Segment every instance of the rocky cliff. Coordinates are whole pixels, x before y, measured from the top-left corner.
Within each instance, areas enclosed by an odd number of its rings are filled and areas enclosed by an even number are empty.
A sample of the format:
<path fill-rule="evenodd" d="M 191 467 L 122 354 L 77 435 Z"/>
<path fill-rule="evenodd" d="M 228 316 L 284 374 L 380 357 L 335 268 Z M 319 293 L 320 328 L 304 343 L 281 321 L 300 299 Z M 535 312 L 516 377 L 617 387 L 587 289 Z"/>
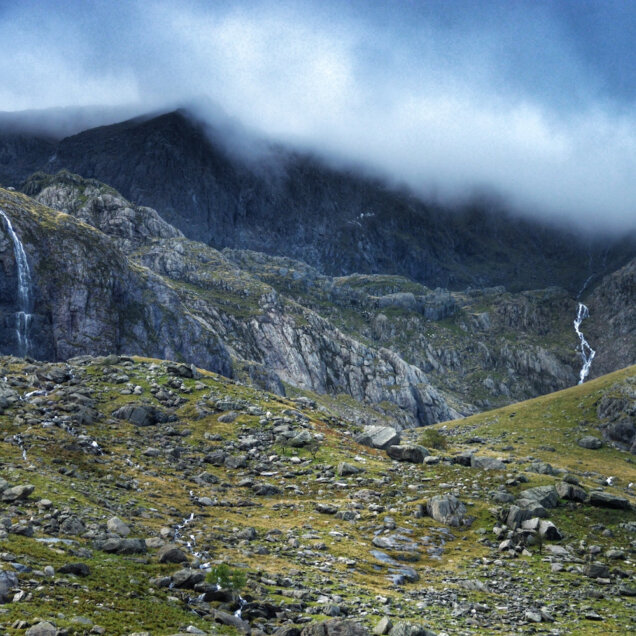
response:
<path fill-rule="evenodd" d="M 586 240 L 574 234 L 509 215 L 499 204 L 480 199 L 454 209 L 425 202 L 409 193 L 361 175 L 359 171 L 332 167 L 317 158 L 276 146 L 264 146 L 259 158 L 239 156 L 220 132 L 182 110 L 158 116 L 148 116 L 88 130 L 56 142 L 44 161 L 42 148 L 22 149 L 19 165 L 12 161 L 0 167 L 0 183 L 18 186 L 32 172 L 42 168 L 49 172 L 64 168 L 111 185 L 134 203 L 153 206 L 161 216 L 191 239 L 203 241 L 217 248 L 239 248 L 294 257 L 332 276 L 356 273 L 402 275 L 433 288 L 440 286 L 455 289 L 501 285 L 515 291 L 558 285 L 575 294 L 591 274 L 595 280 L 616 269 L 636 254 L 634 237 L 624 242 L 600 239 Z M 0 152 L 14 152 L 5 146 L 0 142 Z"/>

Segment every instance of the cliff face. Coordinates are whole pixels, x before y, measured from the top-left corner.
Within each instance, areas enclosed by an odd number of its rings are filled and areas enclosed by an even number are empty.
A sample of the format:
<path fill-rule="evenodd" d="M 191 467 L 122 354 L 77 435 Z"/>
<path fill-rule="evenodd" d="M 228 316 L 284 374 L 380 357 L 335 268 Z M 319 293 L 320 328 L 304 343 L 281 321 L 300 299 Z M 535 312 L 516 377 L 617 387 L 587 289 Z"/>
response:
<path fill-rule="evenodd" d="M 153 206 L 164 219 L 192 239 L 202 241 L 214 247 L 249 249 L 299 259 L 332 276 L 356 273 L 402 275 L 432 287 L 464 288 L 503 285 L 512 290 L 541 288 L 555 284 L 576 293 L 591 273 L 598 277 L 619 267 L 635 252 L 634 240 L 623 245 L 585 241 L 575 235 L 511 217 L 491 203 L 482 201 L 453 210 L 426 203 L 404 191 L 397 190 L 352 171 L 332 168 L 312 157 L 274 146 L 265 150 L 266 159 L 244 160 L 229 151 L 218 133 L 179 111 L 155 117 L 147 117 L 89 130 L 59 141 L 44 160 L 39 152 L 23 153 L 21 170 L 0 173 L 0 178 L 15 185 L 40 167 L 49 172 L 64 168 L 112 185 L 131 201 Z"/>
<path fill-rule="evenodd" d="M 164 223 L 153 210 L 136 207 L 105 187 L 64 174 L 54 186 L 54 180 L 43 181 L 38 198 L 66 209 L 83 221 L 35 203 L 22 195 L 4 192 L 0 204 L 14 222 L 28 255 L 34 280 L 34 313 L 28 354 L 43 358 L 64 359 L 81 354 L 137 351 L 149 356 L 188 361 L 230 376 L 235 372 L 255 375 L 270 388 L 282 389 L 280 378 L 292 385 L 320 392 L 344 393 L 369 404 L 387 403 L 396 406 L 394 418 L 399 426 L 433 423 L 456 415 L 427 380 L 423 372 L 389 351 L 378 351 L 349 338 L 309 310 L 279 298 L 275 291 L 238 270 L 212 248 L 183 239 L 178 231 Z M 5 353 L 15 352 L 17 344 L 11 322 L 18 309 L 15 298 L 8 294 L 2 310 L 7 325 Z M 4 237 L 1 256 L 10 290 L 16 266 L 11 243 Z M 101 226 L 109 235 L 86 224 L 87 220 Z"/>
<path fill-rule="evenodd" d="M 33 315 L 29 326 L 30 355 L 47 359 L 66 359 L 80 354 L 129 353 L 186 361 L 284 394 L 286 386 L 337 396 L 348 396 L 370 408 L 350 416 L 380 422 L 389 417 L 398 427 L 422 425 L 575 385 L 579 369 L 572 321 L 577 304 L 559 287 L 513 294 L 497 287 L 463 292 L 431 289 L 404 277 L 381 275 L 328 276 L 300 261 L 243 250 L 220 251 L 188 239 L 150 208 L 133 205 L 109 186 L 64 172 L 55 176 L 35 175 L 24 187 L 35 199 L 4 191 L 0 202 L 22 240 L 32 272 Z M 13 246 L 4 226 L 0 226 L 0 265 L 5 272 L 0 289 L 2 337 L 6 354 L 19 352 L 14 319 L 18 310 L 16 261 Z M 634 293 L 620 282 L 607 307 L 631 306 L 627 300 Z M 603 344 L 608 365 L 617 364 L 632 354 L 612 353 L 613 342 Z M 620 324 L 630 326 L 630 310 L 624 308 Z M 606 315 L 592 308 L 591 325 Z M 338 408 L 350 407 L 341 400 Z"/>

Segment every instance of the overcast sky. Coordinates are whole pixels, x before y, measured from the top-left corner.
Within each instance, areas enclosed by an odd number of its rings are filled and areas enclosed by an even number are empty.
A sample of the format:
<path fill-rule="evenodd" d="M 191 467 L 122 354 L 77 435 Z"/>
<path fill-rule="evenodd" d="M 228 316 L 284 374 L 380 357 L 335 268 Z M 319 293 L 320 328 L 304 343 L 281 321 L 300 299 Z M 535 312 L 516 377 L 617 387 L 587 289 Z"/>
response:
<path fill-rule="evenodd" d="M 483 188 L 497 191 L 526 213 L 557 219 L 574 219 L 593 230 L 636 228 L 636 3 L 628 0 L 471 0 L 405 0 L 226 1 L 0 0 L 0 111 L 58 106 L 139 104 L 146 109 L 205 96 L 248 127 L 270 137 L 319 151 L 330 157 L 361 162 L 425 194 L 456 199 Z"/>

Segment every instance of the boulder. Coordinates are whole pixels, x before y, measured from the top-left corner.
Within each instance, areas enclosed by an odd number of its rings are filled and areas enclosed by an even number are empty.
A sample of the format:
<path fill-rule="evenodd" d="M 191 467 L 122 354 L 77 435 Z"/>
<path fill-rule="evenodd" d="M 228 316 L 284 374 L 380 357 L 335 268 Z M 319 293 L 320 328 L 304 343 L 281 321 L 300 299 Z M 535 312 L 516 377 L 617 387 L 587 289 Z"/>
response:
<path fill-rule="evenodd" d="M 452 526 L 458 526 L 463 525 L 466 511 L 465 505 L 458 500 L 454 495 L 436 495 L 427 504 L 427 511 L 429 516 L 441 523 Z"/>
<path fill-rule="evenodd" d="M 4 604 L 11 601 L 11 589 L 18 586 L 18 577 L 16 573 L 3 570 L 0 573 L 0 603 Z"/>
<path fill-rule="evenodd" d="M 588 497 L 586 492 L 583 488 L 565 481 L 556 483 L 556 488 L 557 492 L 562 499 L 578 502 L 582 502 L 586 501 Z"/>
<path fill-rule="evenodd" d="M 583 437 L 578 440 L 577 444 L 583 448 L 595 450 L 601 448 L 603 444 L 601 440 L 594 436 L 589 435 Z"/>
<path fill-rule="evenodd" d="M 143 427 L 176 420 L 176 418 L 161 409 L 149 404 L 139 403 L 130 403 L 121 407 L 112 413 L 114 417 L 121 420 L 126 420 L 137 426 Z"/>
<path fill-rule="evenodd" d="M 122 520 L 117 517 L 111 517 L 107 523 L 107 527 L 109 531 L 122 537 L 126 537 L 130 533 L 130 529 Z"/>
<path fill-rule="evenodd" d="M 471 459 L 471 467 L 478 468 L 484 470 L 504 470 L 506 467 L 504 463 L 500 460 L 495 458 L 484 456 L 479 457 L 472 454 Z"/>
<path fill-rule="evenodd" d="M 594 506 L 607 508 L 628 510 L 631 508 L 629 500 L 623 497 L 613 495 L 604 491 L 593 491 L 590 495 L 589 503 Z"/>
<path fill-rule="evenodd" d="M 338 619 L 331 619 L 326 621 L 310 623 L 303 628 L 301 632 L 301 636 L 369 636 L 369 632 L 365 626 L 350 620 Z"/>
<path fill-rule="evenodd" d="M 71 574 L 82 577 L 89 576 L 90 574 L 90 569 L 85 563 L 79 562 L 69 563 L 62 566 L 57 571 L 62 574 Z"/>
<path fill-rule="evenodd" d="M 389 446 L 386 451 L 389 457 L 398 461 L 417 463 L 423 463 L 426 456 L 430 455 L 429 451 L 422 446 L 411 444 L 403 444 L 399 445 Z"/>
<path fill-rule="evenodd" d="M 11 502 L 19 500 L 23 500 L 27 498 L 32 494 L 36 487 L 30 484 L 20 485 L 5 489 L 2 493 L 2 501 L 7 502 Z"/>
<path fill-rule="evenodd" d="M 400 441 L 400 435 L 396 429 L 386 426 L 365 426 L 362 432 L 355 437 L 355 441 L 360 444 L 374 448 L 385 450 L 390 446 L 398 445 Z"/>
<path fill-rule="evenodd" d="M 557 506 L 559 501 L 559 496 L 555 487 L 550 485 L 551 486 L 541 486 L 524 490 L 520 494 L 519 499 L 524 499 L 537 502 L 542 506 L 547 509 L 553 508 Z"/>
<path fill-rule="evenodd" d="M 435 632 L 432 631 L 421 625 L 405 621 L 398 621 L 389 632 L 389 636 L 435 636 Z"/>
<path fill-rule="evenodd" d="M 25 636 L 56 636 L 58 630 L 50 622 L 46 621 L 42 621 L 34 625 L 25 631 Z"/>
<path fill-rule="evenodd" d="M 159 549 L 157 556 L 159 563 L 183 563 L 189 561 L 187 556 L 176 544 L 166 544 Z"/>

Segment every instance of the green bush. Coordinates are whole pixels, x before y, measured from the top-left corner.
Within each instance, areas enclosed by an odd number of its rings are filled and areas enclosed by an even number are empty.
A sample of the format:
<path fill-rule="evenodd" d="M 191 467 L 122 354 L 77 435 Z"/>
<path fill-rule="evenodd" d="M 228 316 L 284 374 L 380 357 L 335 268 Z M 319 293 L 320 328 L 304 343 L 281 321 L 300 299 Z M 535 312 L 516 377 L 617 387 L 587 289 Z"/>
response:
<path fill-rule="evenodd" d="M 436 429 L 426 428 L 419 438 L 419 444 L 425 447 L 440 450 L 444 450 L 448 448 L 448 442 L 445 436 Z"/>
<path fill-rule="evenodd" d="M 218 586 L 223 589 L 229 589 L 238 591 L 245 587 L 247 578 L 245 573 L 242 570 L 230 568 L 227 564 L 223 563 L 212 568 L 206 577 L 206 582 Z"/>

